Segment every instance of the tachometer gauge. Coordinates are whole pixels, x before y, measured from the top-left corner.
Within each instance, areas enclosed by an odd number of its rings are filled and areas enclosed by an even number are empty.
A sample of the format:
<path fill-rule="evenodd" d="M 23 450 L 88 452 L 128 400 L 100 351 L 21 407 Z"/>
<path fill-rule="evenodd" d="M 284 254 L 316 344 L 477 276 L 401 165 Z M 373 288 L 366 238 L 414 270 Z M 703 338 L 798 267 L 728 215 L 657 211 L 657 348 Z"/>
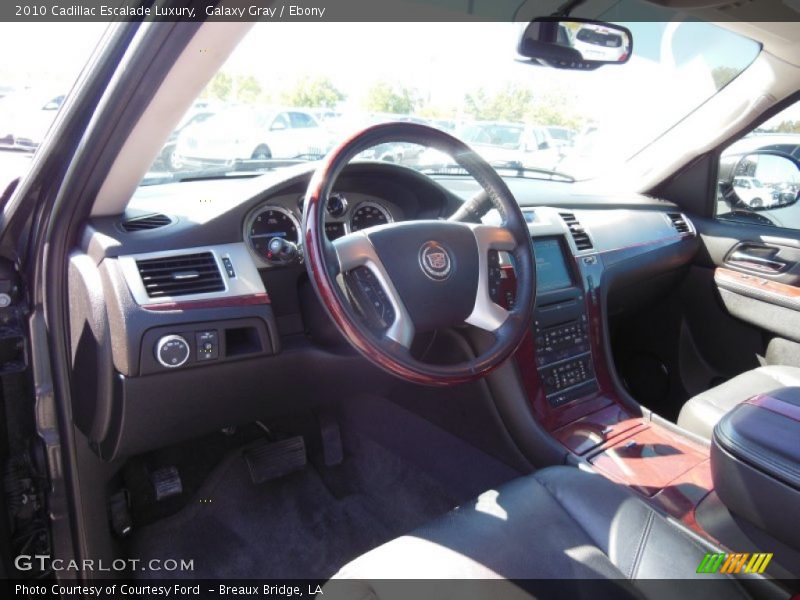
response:
<path fill-rule="evenodd" d="M 253 250 L 262 260 L 273 261 L 269 245 L 270 241 L 276 238 L 295 244 L 299 243 L 299 223 L 287 209 L 275 206 L 266 206 L 251 219 L 247 233 L 249 242 Z"/>
<path fill-rule="evenodd" d="M 354 232 L 374 226 L 388 223 L 393 221 L 387 210 L 383 207 L 375 203 L 369 202 L 363 202 L 357 206 L 352 215 L 350 222 L 350 230 Z"/>

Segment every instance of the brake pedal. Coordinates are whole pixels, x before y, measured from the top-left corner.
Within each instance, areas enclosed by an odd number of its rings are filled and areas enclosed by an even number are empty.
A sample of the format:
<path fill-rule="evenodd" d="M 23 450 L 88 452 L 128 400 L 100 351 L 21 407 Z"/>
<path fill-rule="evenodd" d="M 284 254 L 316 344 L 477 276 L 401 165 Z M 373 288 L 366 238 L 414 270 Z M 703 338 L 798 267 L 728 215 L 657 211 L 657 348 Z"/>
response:
<path fill-rule="evenodd" d="M 173 466 L 169 466 L 155 470 L 150 473 L 150 479 L 155 491 L 156 502 L 183 493 L 182 482 L 177 468 Z"/>
<path fill-rule="evenodd" d="M 302 436 L 297 436 L 274 442 L 263 440 L 258 442 L 246 448 L 243 452 L 243 457 L 247 464 L 253 483 L 258 484 L 281 477 L 305 467 L 307 463 L 305 443 Z"/>

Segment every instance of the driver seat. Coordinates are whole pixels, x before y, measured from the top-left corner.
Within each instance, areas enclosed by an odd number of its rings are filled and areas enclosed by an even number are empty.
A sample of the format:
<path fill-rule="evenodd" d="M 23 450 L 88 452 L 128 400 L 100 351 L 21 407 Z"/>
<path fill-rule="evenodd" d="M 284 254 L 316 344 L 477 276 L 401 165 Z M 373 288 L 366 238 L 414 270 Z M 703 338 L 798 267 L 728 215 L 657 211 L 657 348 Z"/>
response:
<path fill-rule="evenodd" d="M 615 579 L 613 597 L 649 597 L 635 581 L 645 579 L 693 579 L 705 554 L 716 550 L 657 512 L 626 488 L 597 475 L 565 465 L 545 469 L 509 482 L 421 528 L 376 548 L 344 566 L 328 584 L 333 592 L 343 589 L 341 579 L 358 579 L 348 583 L 347 597 L 384 599 L 398 597 L 389 579 L 559 579 L 558 598 L 580 597 L 581 579 Z M 703 575 L 703 579 L 717 577 L 723 580 L 708 589 L 709 597 L 744 598 L 749 596 L 739 581 L 722 575 Z"/>

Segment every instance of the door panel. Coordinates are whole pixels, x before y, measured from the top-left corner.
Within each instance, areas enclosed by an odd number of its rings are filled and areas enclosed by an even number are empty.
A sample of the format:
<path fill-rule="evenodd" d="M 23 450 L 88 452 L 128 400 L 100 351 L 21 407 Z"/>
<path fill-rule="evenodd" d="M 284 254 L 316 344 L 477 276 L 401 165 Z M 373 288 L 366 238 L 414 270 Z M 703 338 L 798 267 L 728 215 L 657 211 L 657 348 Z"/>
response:
<path fill-rule="evenodd" d="M 721 310 L 762 333 L 763 347 L 758 353 L 761 358 L 767 356 L 767 347 L 774 338 L 800 342 L 800 231 L 778 230 L 761 226 L 695 218 L 694 221 L 703 243 L 704 252 L 699 258 L 699 265 L 706 270 L 705 276 L 713 279 L 716 298 L 697 297 L 696 301 L 717 304 Z M 782 362 L 800 365 L 800 352 L 784 353 Z"/>

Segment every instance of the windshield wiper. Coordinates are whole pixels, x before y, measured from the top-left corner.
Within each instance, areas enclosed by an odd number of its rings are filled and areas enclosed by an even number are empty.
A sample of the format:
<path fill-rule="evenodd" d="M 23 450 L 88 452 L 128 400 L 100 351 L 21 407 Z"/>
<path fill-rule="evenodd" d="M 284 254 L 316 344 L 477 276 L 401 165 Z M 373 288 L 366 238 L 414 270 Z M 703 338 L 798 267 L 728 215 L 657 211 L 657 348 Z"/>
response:
<path fill-rule="evenodd" d="M 556 180 L 573 183 L 575 180 L 572 176 L 558 171 L 544 168 L 525 166 L 518 162 L 514 161 L 494 161 L 489 163 L 497 171 L 511 172 L 516 176 L 521 177 L 537 175 L 539 179 Z M 460 165 L 455 163 L 442 164 L 429 167 L 420 167 L 419 170 L 428 175 L 466 175 L 470 174 Z"/>
<path fill-rule="evenodd" d="M 567 182 L 574 182 L 575 180 L 572 176 L 562 172 L 541 167 L 526 166 L 517 161 L 494 161 L 489 164 L 498 171 L 513 171 L 517 176 L 522 177 L 533 174 L 546 175 L 551 180 L 559 180 Z"/>

